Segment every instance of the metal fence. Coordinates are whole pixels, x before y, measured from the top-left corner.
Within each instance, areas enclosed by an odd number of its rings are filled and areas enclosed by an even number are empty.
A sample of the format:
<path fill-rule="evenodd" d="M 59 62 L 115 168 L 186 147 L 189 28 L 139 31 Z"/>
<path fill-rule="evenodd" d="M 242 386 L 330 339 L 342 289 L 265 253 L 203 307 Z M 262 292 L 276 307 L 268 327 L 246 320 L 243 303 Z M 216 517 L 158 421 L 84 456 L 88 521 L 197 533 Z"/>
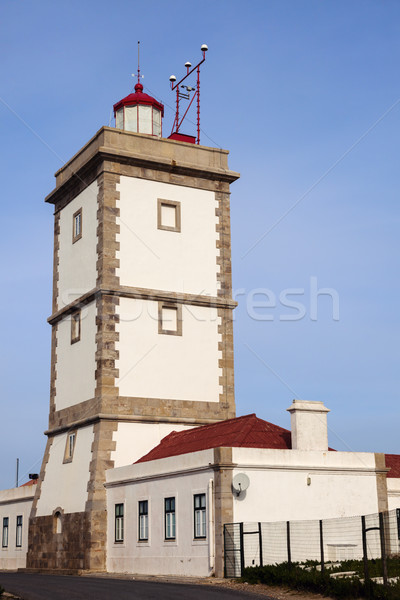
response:
<path fill-rule="evenodd" d="M 368 560 L 382 558 L 383 570 L 382 577 L 387 580 L 386 565 L 386 557 L 400 554 L 400 508 L 391 511 L 362 516 L 319 520 L 246 523 L 233 523 L 224 525 L 225 577 L 240 577 L 245 567 L 259 565 L 276 564 L 284 562 L 304 562 L 309 560 L 318 561 L 323 571 L 327 562 L 339 562 L 345 560 L 364 560 L 364 575 L 368 579 Z"/>

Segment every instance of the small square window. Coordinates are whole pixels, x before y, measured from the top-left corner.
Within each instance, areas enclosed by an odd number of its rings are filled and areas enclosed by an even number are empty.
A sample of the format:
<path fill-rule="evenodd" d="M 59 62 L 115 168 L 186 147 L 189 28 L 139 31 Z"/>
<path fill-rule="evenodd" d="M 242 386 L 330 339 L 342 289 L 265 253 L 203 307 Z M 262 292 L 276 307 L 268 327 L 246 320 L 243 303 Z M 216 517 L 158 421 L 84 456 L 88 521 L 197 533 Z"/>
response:
<path fill-rule="evenodd" d="M 73 432 L 68 432 L 67 437 L 64 457 L 64 461 L 62 462 L 67 463 L 72 462 L 75 447 L 76 443 L 77 432 L 75 431 L 71 431 Z"/>
<path fill-rule="evenodd" d="M 82 208 L 81 208 L 73 214 L 73 228 L 72 243 L 74 243 L 80 239 L 81 239 L 82 235 Z"/>
<path fill-rule="evenodd" d="M 158 199 L 158 206 L 157 215 L 158 225 L 158 229 L 175 232 L 181 232 L 181 206 L 180 202 L 166 200 L 162 199 Z"/>
<path fill-rule="evenodd" d="M 173 335 L 182 336 L 182 307 L 179 303 L 175 305 L 170 303 L 159 302 L 159 308 L 158 312 L 159 316 L 158 331 L 159 334 Z"/>
<path fill-rule="evenodd" d="M 71 344 L 73 344 L 79 341 L 80 341 L 81 333 L 81 311 L 75 311 L 71 316 Z"/>

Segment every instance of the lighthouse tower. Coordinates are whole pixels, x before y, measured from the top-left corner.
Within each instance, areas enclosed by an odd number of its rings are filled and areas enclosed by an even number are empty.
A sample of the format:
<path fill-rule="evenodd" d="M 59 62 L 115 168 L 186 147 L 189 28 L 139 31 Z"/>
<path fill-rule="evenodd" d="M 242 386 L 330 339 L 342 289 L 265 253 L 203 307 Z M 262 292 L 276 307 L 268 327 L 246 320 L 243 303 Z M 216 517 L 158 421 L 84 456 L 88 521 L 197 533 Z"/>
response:
<path fill-rule="evenodd" d="M 233 357 L 231 267 L 229 185 L 239 177 L 227 167 L 228 151 L 162 138 L 163 105 L 146 93 L 138 79 L 134 92 L 114 105 L 116 128 L 104 127 L 56 173 L 56 187 L 45 200 L 54 206 L 54 261 L 52 313 L 48 320 L 52 328 L 50 412 L 46 449 L 30 520 L 27 568 L 105 570 L 106 561 L 106 497 L 104 485 L 106 469 L 135 462 L 171 431 L 235 417 L 233 373 Z"/>

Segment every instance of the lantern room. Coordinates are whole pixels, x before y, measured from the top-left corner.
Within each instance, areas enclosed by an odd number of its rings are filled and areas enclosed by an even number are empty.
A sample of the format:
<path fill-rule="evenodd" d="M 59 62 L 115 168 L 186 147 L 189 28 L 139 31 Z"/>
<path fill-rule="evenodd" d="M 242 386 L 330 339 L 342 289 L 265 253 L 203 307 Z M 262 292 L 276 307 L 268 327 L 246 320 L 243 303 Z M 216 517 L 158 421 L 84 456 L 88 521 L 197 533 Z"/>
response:
<path fill-rule="evenodd" d="M 135 85 L 135 92 L 124 98 L 114 105 L 114 112 L 116 128 L 131 132 L 149 134 L 160 138 L 162 134 L 162 118 L 164 115 L 164 106 L 154 98 L 143 92 L 143 86 L 140 82 Z"/>

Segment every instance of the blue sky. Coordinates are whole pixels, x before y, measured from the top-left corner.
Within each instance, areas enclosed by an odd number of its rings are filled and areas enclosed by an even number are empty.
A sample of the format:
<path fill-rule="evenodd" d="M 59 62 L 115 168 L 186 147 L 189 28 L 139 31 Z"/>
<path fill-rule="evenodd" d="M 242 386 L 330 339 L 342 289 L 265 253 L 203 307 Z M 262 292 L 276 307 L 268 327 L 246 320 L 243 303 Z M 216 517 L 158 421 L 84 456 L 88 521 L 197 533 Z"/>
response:
<path fill-rule="evenodd" d="M 54 186 L 53 173 L 102 127 L 109 124 L 112 105 L 133 89 L 137 42 L 140 38 L 145 90 L 165 103 L 164 133 L 168 135 L 173 121 L 173 98 L 168 82 L 170 73 L 182 74 L 185 61 L 200 59 L 200 45 L 207 42 L 209 50 L 202 74 L 202 143 L 230 149 L 230 167 L 242 174 L 231 190 L 233 281 L 239 303 L 235 324 L 236 403 L 238 415 L 255 412 L 262 418 L 289 427 L 289 415 L 285 411 L 293 397 L 324 401 L 329 408 L 330 444 L 338 449 L 398 452 L 399 395 L 399 222 L 400 36 L 400 4 L 394 1 L 348 0 L 178 1 L 88 1 L 2 0 L 0 10 L 0 96 L 2 209 L 1 270 L 2 294 L 0 488 L 14 485 L 15 458 L 21 458 L 21 474 L 39 470 L 45 441 L 49 401 L 50 327 L 45 321 L 51 313 L 53 209 L 42 201 Z M 332 319 L 332 298 L 318 296 L 318 319 L 310 319 L 310 282 L 334 290 L 339 299 L 339 319 Z M 280 293 L 288 289 L 297 291 L 288 298 L 303 303 L 307 314 L 300 320 L 281 320 L 297 311 L 279 304 Z M 266 302 L 266 289 L 276 297 L 276 308 L 249 308 L 252 291 L 262 289 L 253 299 Z M 194 133 L 190 122 L 185 131 Z"/>

